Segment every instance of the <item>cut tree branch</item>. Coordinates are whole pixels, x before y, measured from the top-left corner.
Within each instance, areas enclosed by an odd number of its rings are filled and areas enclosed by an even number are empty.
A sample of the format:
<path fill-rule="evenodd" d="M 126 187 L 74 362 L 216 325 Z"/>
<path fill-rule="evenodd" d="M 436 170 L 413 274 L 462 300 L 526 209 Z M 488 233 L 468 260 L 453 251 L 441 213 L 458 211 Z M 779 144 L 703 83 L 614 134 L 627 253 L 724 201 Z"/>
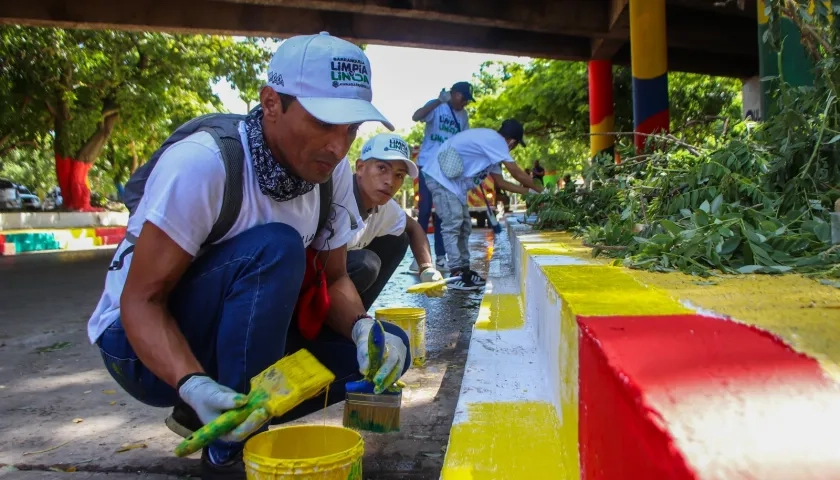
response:
<path fill-rule="evenodd" d="M 669 134 L 664 135 L 654 134 L 650 134 L 639 132 L 608 132 L 598 133 L 590 132 L 589 135 L 618 136 L 632 136 L 639 135 L 667 141 L 674 143 L 685 148 L 695 155 L 701 155 L 700 150 L 696 147 L 686 143 Z"/>

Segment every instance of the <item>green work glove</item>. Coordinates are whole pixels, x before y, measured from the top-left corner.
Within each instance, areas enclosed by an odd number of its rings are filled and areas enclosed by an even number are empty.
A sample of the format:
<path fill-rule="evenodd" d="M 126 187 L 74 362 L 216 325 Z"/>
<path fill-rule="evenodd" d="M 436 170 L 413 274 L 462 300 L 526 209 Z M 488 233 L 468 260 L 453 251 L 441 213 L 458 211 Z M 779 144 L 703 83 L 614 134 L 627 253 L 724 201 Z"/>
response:
<path fill-rule="evenodd" d="M 370 318 L 362 318 L 354 325 L 351 336 L 357 347 L 357 358 L 360 373 L 373 382 L 375 394 L 381 393 L 396 382 L 401 377 L 407 354 L 407 349 L 401 338 L 388 332 L 384 332 L 385 347 L 381 367 L 375 372 L 369 372 L 371 361 L 368 343 L 370 331 L 376 321 Z"/>
<path fill-rule="evenodd" d="M 192 407 L 204 426 L 226 411 L 244 406 L 248 400 L 246 396 L 218 383 L 208 376 L 204 375 L 193 375 L 180 386 L 178 390 L 179 395 L 186 403 Z M 247 419 L 229 433 L 221 437 L 221 440 L 229 442 L 241 442 L 248 438 L 250 434 L 260 428 L 269 418 L 268 412 L 263 408 L 259 408 L 249 415 Z"/>

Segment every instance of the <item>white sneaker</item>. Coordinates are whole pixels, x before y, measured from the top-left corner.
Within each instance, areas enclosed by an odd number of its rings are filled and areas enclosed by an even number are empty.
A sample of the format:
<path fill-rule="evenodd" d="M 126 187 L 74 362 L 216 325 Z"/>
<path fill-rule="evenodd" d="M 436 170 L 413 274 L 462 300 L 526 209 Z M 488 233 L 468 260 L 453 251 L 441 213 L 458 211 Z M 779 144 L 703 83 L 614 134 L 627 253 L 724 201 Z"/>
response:
<path fill-rule="evenodd" d="M 415 259 L 409 267 L 409 271 L 410 273 L 419 274 L 419 266 L 416 260 Z"/>

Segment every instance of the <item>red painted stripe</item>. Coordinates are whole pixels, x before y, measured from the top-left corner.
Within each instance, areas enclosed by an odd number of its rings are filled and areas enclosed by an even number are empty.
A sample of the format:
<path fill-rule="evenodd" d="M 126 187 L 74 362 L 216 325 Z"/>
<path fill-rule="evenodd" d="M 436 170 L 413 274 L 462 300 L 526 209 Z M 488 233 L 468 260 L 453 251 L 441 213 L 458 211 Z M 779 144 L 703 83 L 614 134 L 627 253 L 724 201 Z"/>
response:
<path fill-rule="evenodd" d="M 636 132 L 648 134 L 665 133 L 669 132 L 670 114 L 667 109 L 653 115 L 643 122 L 636 128 Z M 649 137 L 644 135 L 635 135 L 634 138 L 637 151 L 643 151 L 646 143 Z"/>
<path fill-rule="evenodd" d="M 770 392 L 785 394 L 792 400 L 804 384 L 812 391 L 829 391 L 833 386 L 814 359 L 796 353 L 774 336 L 755 328 L 730 321 L 696 315 L 678 316 L 624 317 L 579 317 L 580 336 L 579 363 L 580 393 L 579 397 L 581 470 L 583 479 L 694 479 L 700 477 L 692 470 L 705 465 L 692 465 L 690 453 L 681 452 L 669 432 L 678 424 L 685 429 L 702 408 L 706 415 L 719 416 L 717 420 L 735 418 L 743 405 L 760 400 Z M 744 446 L 741 456 L 727 465 L 714 465 L 719 470 L 726 469 L 740 478 L 749 478 L 764 459 L 752 457 L 750 449 Z M 706 439 L 697 431 L 690 444 L 701 449 Z M 741 432 L 746 439 L 756 432 Z"/>
<path fill-rule="evenodd" d="M 121 226 L 119 227 L 103 227 L 95 228 L 95 236 L 100 237 L 115 235 L 125 235 L 126 227 Z"/>
<path fill-rule="evenodd" d="M 611 60 L 593 60 L 588 63 L 589 97 L 590 119 L 590 125 L 596 125 L 602 122 L 607 116 L 614 115 L 613 83 L 612 64 Z"/>

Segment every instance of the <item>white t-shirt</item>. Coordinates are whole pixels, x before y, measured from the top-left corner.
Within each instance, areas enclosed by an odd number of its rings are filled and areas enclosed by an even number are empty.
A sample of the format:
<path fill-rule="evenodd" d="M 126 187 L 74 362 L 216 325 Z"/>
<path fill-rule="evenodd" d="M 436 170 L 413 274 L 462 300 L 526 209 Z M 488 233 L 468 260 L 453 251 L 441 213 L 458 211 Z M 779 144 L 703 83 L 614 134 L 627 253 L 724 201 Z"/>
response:
<path fill-rule="evenodd" d="M 406 230 L 406 217 L 404 212 L 393 198 L 389 202 L 372 212 L 365 221 L 365 225 L 360 229 L 355 230 L 353 235 L 347 246 L 347 250 L 357 250 L 365 248 L 376 238 L 387 235 L 400 235 Z"/>
<path fill-rule="evenodd" d="M 440 146 L 448 139 L 460 131 L 464 131 L 469 129 L 469 121 L 467 111 L 464 109 L 457 111 L 451 109 L 448 103 L 441 104 L 428 114 L 423 120 L 426 124 L 425 129 L 424 138 L 418 154 L 417 162 L 420 167 L 424 167 L 428 162 L 428 160 L 434 157 Z M 436 100 L 432 100 L 425 105 L 428 105 Z M 457 127 L 460 123 L 460 129 Z"/>
<path fill-rule="evenodd" d="M 512 162 L 509 149 L 503 136 L 494 130 L 487 128 L 477 128 L 462 132 L 452 137 L 440 147 L 440 151 L 451 147 L 457 151 L 463 162 L 463 172 L 460 178 L 448 179 L 442 172 L 436 155 L 424 168 L 424 172 L 461 199 L 463 203 L 467 204 L 467 193 L 478 185 L 491 173 L 502 173 L 501 162 Z"/>
<path fill-rule="evenodd" d="M 162 154 L 146 182 L 144 194 L 135 213 L 128 220 L 127 231 L 138 237 L 145 221 L 155 224 L 186 252 L 195 256 L 208 235 L 221 210 L 226 175 L 219 147 L 207 132 L 198 132 L 171 146 Z M 256 226 L 274 222 L 289 224 L 299 232 L 304 246 L 312 245 L 319 249 L 334 249 L 345 245 L 352 235 L 349 213 L 354 215 L 360 229 L 364 225 L 357 208 L 352 186 L 352 172 L 346 159 L 339 163 L 333 174 L 333 205 L 328 218 L 336 234 L 327 242 L 328 233 L 326 228 L 316 237 L 319 207 L 319 185 L 306 194 L 285 202 L 276 202 L 261 192 L 254 171 L 249 149 L 245 148 L 242 204 L 239 216 L 229 231 L 218 243 Z M 89 340 L 93 343 L 120 315 L 120 299 L 133 254 L 125 256 L 122 269 L 107 272 L 103 294 L 88 323 Z M 115 261 L 129 245 L 125 241 L 118 246 L 114 256 Z M 240 123 L 239 132 L 244 144 L 247 145 L 244 124 Z"/>

